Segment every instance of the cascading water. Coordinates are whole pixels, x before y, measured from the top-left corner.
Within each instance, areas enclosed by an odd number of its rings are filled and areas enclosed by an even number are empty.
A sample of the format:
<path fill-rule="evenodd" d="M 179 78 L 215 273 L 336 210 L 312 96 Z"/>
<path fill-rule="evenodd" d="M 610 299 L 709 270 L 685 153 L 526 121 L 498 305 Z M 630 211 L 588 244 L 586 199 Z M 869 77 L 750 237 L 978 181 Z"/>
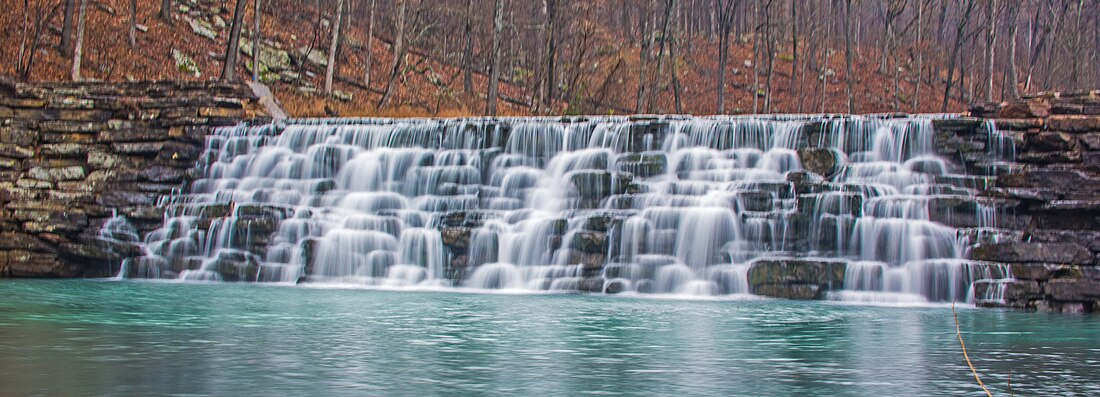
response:
<path fill-rule="evenodd" d="M 165 198 L 167 213 L 163 227 L 145 236 L 145 255 L 128 260 L 121 276 L 235 281 L 330 282 L 399 287 L 404 286 L 714 295 L 749 293 L 748 269 L 757 261 L 779 257 L 848 259 L 844 289 L 831 297 L 846 300 L 973 300 L 969 285 L 976 280 L 1006 277 L 1006 269 L 962 260 L 973 235 L 950 225 L 954 208 L 971 206 L 976 229 L 992 227 L 993 214 L 974 198 L 975 188 L 956 166 L 935 154 L 933 117 L 819 116 L 793 115 L 760 117 L 388 120 L 297 120 L 255 127 L 220 128 L 208 138 L 208 149 L 197 167 L 204 178 L 194 181 L 188 193 Z"/>

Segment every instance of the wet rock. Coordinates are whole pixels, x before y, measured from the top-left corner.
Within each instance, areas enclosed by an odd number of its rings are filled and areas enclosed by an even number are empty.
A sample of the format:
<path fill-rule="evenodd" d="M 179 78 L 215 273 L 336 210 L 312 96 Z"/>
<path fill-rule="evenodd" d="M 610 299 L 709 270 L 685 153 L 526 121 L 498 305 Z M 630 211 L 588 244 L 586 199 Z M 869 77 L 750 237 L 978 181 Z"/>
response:
<path fill-rule="evenodd" d="M 623 292 L 625 289 L 625 285 L 623 280 L 611 280 L 606 282 L 604 288 L 603 293 L 608 294 L 617 294 Z"/>
<path fill-rule="evenodd" d="M 574 232 L 572 241 L 570 247 L 581 252 L 594 253 L 606 253 L 608 248 L 607 233 L 584 230 Z"/>
<path fill-rule="evenodd" d="M 1014 263 L 1010 265 L 1010 270 L 1013 278 L 1024 280 L 1035 280 L 1044 281 L 1057 278 L 1070 279 L 1084 279 L 1085 275 L 1084 268 L 1080 266 L 1038 263 Z"/>
<path fill-rule="evenodd" d="M 225 250 L 220 252 L 211 264 L 207 265 L 207 269 L 211 270 L 218 274 L 223 281 L 235 282 L 246 281 L 255 281 L 258 276 L 260 266 L 258 261 L 255 256 L 246 252 Z"/>
<path fill-rule="evenodd" d="M 825 181 L 822 176 L 803 170 L 791 171 L 786 174 L 785 179 L 790 183 L 789 187 L 793 187 L 793 193 L 797 194 L 816 193 L 824 190 L 822 185 Z M 789 186 L 784 186 L 774 190 L 777 194 L 779 198 L 790 198 L 791 189 L 786 189 Z"/>
<path fill-rule="evenodd" d="M 760 260 L 752 263 L 748 271 L 750 291 L 754 294 L 781 298 L 796 299 L 823 299 L 825 291 L 842 289 L 847 262 L 834 260 L 800 259 L 775 259 L 773 260 Z"/>
<path fill-rule="evenodd" d="M 578 290 L 581 292 L 598 293 L 602 293 L 604 290 L 605 280 L 602 278 L 586 278 L 582 279 L 578 286 Z"/>
<path fill-rule="evenodd" d="M 664 174 L 668 167 L 668 163 L 667 156 L 661 152 L 646 152 L 642 153 L 631 153 L 625 154 L 616 159 L 616 166 L 621 171 L 628 172 L 637 177 L 646 178 Z"/>
<path fill-rule="evenodd" d="M 1052 300 L 1065 302 L 1087 302 L 1100 301 L 1100 281 L 1084 280 L 1056 279 L 1048 282 L 1043 285 L 1044 292 L 1049 295 Z"/>
<path fill-rule="evenodd" d="M 603 198 L 615 194 L 620 194 L 625 193 L 632 179 L 631 174 L 620 172 L 598 171 L 579 171 L 572 174 L 570 178 L 573 185 L 582 199 L 594 199 Z"/>
<path fill-rule="evenodd" d="M 830 178 L 840 171 L 843 167 L 846 157 L 843 153 L 833 148 L 824 148 L 817 147 L 813 148 L 804 148 L 798 150 L 798 155 L 803 167 L 807 170 L 825 178 Z"/>
<path fill-rule="evenodd" d="M 965 134 L 972 133 L 980 128 L 984 122 L 984 120 L 979 118 L 961 117 L 955 118 L 934 119 L 932 122 L 934 128 L 938 131 L 943 131 L 961 133 Z"/>
<path fill-rule="evenodd" d="M 1100 187 L 1100 180 L 1091 178 L 1079 170 L 1066 170 L 1048 169 L 1046 170 L 1034 170 L 1011 174 L 1001 175 L 996 180 L 997 185 L 1005 187 L 1035 188 L 1047 190 L 1062 191 L 1070 191 L 1086 189 L 1094 190 Z"/>
<path fill-rule="evenodd" d="M 469 245 L 472 229 L 467 227 L 455 226 L 447 226 L 442 229 L 441 234 L 443 243 L 448 246 L 463 249 L 468 247 Z"/>
<path fill-rule="evenodd" d="M 757 286 L 751 288 L 753 294 L 777 298 L 800 300 L 808 300 L 823 299 L 826 291 L 817 284 L 766 284 Z"/>
<path fill-rule="evenodd" d="M 1094 259 L 1092 253 L 1078 243 L 1043 243 L 1009 242 L 1007 243 L 984 244 L 974 247 L 970 253 L 970 258 L 976 260 L 1007 263 L 1035 263 L 1074 264 L 1081 265 L 1090 264 Z"/>

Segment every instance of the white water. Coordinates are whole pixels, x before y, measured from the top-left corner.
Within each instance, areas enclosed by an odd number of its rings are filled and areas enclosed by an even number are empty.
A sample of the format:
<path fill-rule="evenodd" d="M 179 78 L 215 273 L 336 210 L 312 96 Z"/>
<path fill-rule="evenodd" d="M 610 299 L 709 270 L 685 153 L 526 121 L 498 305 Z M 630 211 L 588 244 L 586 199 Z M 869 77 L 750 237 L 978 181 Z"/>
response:
<path fill-rule="evenodd" d="M 796 116 L 767 117 L 671 118 L 635 122 L 627 118 L 462 120 L 300 120 L 272 126 L 221 128 L 208 138 L 208 149 L 199 167 L 205 177 L 192 183 L 190 193 L 164 199 L 169 212 L 162 228 L 146 236 L 145 256 L 127 261 L 123 276 L 209 280 L 345 283 L 391 287 L 464 287 L 485 289 L 631 292 L 706 295 L 749 293 L 747 271 L 755 260 L 771 258 L 824 257 L 849 259 L 844 290 L 830 295 L 833 299 L 878 302 L 973 301 L 970 285 L 976 280 L 1008 277 L 1006 269 L 962 260 L 973 234 L 939 222 L 970 214 L 978 231 L 995 227 L 996 209 L 974 199 L 975 188 L 956 166 L 936 155 L 931 118 Z M 825 147 L 837 149 L 842 166 L 829 180 L 802 171 L 798 148 Z M 956 200 L 973 209 L 962 215 L 935 210 L 943 200 Z M 991 130 L 990 150 L 1009 151 Z M 468 235 L 446 244 L 445 232 Z M 806 125 L 820 125 L 813 135 Z"/>

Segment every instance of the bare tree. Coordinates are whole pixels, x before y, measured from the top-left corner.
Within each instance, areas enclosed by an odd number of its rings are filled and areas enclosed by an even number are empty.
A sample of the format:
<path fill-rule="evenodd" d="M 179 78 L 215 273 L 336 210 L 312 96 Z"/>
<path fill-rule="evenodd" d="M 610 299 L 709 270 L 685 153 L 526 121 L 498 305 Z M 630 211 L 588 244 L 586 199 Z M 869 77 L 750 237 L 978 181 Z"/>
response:
<path fill-rule="evenodd" d="M 333 91 L 333 78 L 335 69 L 337 50 L 340 40 L 341 28 L 344 10 L 344 0 L 337 0 L 337 6 L 335 23 L 332 28 L 332 38 L 330 44 L 327 60 L 324 88 L 326 94 L 331 95 Z"/>
<path fill-rule="evenodd" d="M 973 11 L 976 5 L 975 0 L 962 0 L 959 20 L 956 25 L 955 36 L 955 41 L 948 59 L 949 63 L 947 79 L 945 84 L 943 100 L 941 108 L 941 112 L 947 112 L 950 98 L 950 94 L 954 84 L 954 75 L 960 51 L 965 42 L 969 39 L 970 34 L 967 34 L 967 29 L 972 16 Z"/>
<path fill-rule="evenodd" d="M 173 0 L 161 0 L 160 16 L 166 23 L 171 24 L 173 17 Z"/>
<path fill-rule="evenodd" d="M 465 16 L 464 33 L 463 60 L 463 78 L 464 90 L 467 96 L 473 95 L 473 85 L 472 81 L 473 67 L 473 58 L 472 17 L 474 0 L 467 0 L 467 4 Z"/>
<path fill-rule="evenodd" d="M 371 81 L 372 54 L 373 56 L 372 44 L 374 40 L 374 32 L 376 8 L 376 0 L 370 0 L 367 33 L 367 38 L 364 47 L 364 86 L 369 88 Z"/>
<path fill-rule="evenodd" d="M 247 0 L 237 0 L 229 39 L 226 47 L 226 51 L 221 79 L 224 81 L 233 82 L 237 80 L 236 73 L 236 66 L 239 49 L 239 45 L 240 35 L 243 23 L 244 11 Z M 254 55 L 258 49 L 254 48 Z"/>
<path fill-rule="evenodd" d="M 393 49 L 393 60 L 391 64 L 390 73 L 383 95 L 378 104 L 378 109 L 381 110 L 387 105 L 392 95 L 393 88 L 398 75 L 402 70 L 405 53 L 407 50 L 405 46 L 407 0 L 397 0 L 395 35 Z"/>
<path fill-rule="evenodd" d="M 1008 93 L 1012 99 L 1018 99 L 1020 95 L 1018 87 L 1018 81 L 1016 59 L 1017 33 L 1017 24 L 1020 8 L 1020 2 L 1010 0 L 1006 2 L 1006 11 L 1008 26 L 1009 51 L 1006 62 L 1008 86 Z"/>
<path fill-rule="evenodd" d="M 544 0 L 544 6 L 546 10 L 547 18 L 547 25 L 545 31 L 545 36 L 546 58 L 545 63 L 546 67 L 544 84 L 545 88 L 545 96 L 543 102 L 547 105 L 551 105 L 554 97 L 555 88 L 556 84 L 555 69 L 557 49 L 556 48 L 555 36 L 557 17 L 557 0 Z"/>
<path fill-rule="evenodd" d="M 997 22 L 996 13 L 996 0 L 988 0 L 986 13 L 989 20 L 987 28 L 986 43 L 986 89 L 984 101 L 988 102 L 993 102 L 994 68 Z"/>
<path fill-rule="evenodd" d="M 71 77 L 73 81 L 82 81 L 81 70 L 81 66 L 83 51 L 83 44 L 85 32 L 87 0 L 79 0 L 78 13 L 76 31 L 76 37 L 74 46 L 71 73 Z"/>
<path fill-rule="evenodd" d="M 791 41 L 792 45 L 791 50 L 792 56 L 790 78 L 790 82 L 788 90 L 792 95 L 796 92 L 796 77 L 798 74 L 798 29 L 799 24 L 797 10 L 799 2 L 795 0 L 791 0 L 790 5 L 790 11 Z"/>
<path fill-rule="evenodd" d="M 495 0 L 494 15 L 494 32 L 492 40 L 492 61 L 491 65 L 485 113 L 488 117 L 497 115 L 497 105 L 498 87 L 500 75 L 501 61 L 501 32 L 503 29 L 503 0 Z"/>
<path fill-rule="evenodd" d="M 847 113 L 854 113 L 854 80 L 852 68 L 852 31 L 851 26 L 853 17 L 851 8 L 852 0 L 845 0 L 845 48 L 846 70 L 847 92 L 848 101 L 847 102 Z"/>
<path fill-rule="evenodd" d="M 261 23 L 262 14 L 260 4 L 261 0 L 254 0 L 254 13 L 253 17 L 254 27 L 252 33 L 252 59 L 253 63 L 252 72 L 252 80 L 256 82 L 260 82 L 260 70 L 261 64 L 260 60 L 262 56 L 261 47 L 260 43 L 262 34 Z"/>
<path fill-rule="evenodd" d="M 30 1 L 24 0 L 23 7 L 24 18 L 23 22 L 19 53 L 16 60 L 15 71 L 17 76 L 22 80 L 28 80 L 33 69 L 36 56 L 41 45 L 42 38 L 46 31 L 49 23 L 61 5 L 60 3 L 54 5 L 48 9 L 46 8 L 48 4 L 36 3 L 33 24 L 30 23 Z M 33 32 L 28 31 L 33 27 Z"/>
<path fill-rule="evenodd" d="M 725 113 L 724 100 L 726 67 L 729 49 L 729 37 L 734 24 L 735 11 L 740 0 L 715 0 L 718 4 L 718 8 L 719 12 L 717 20 L 719 33 L 719 61 L 717 73 L 716 106 L 716 113 L 721 114 Z"/>
<path fill-rule="evenodd" d="M 77 1 L 78 0 L 65 0 L 64 15 L 61 36 L 59 48 L 60 52 L 63 56 L 68 57 L 72 55 L 73 23 Z"/>
<path fill-rule="evenodd" d="M 130 9 L 131 7 L 129 30 L 128 35 L 129 45 L 132 47 L 136 47 L 137 43 L 136 33 L 137 31 L 137 0 L 130 0 Z"/>

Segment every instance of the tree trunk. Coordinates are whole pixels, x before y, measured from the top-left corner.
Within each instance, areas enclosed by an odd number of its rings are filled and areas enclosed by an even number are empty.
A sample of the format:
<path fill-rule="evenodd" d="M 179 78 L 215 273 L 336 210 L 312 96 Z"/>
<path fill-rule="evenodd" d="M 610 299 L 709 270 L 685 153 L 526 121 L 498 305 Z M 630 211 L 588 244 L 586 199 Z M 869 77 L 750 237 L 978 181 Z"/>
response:
<path fill-rule="evenodd" d="M 669 40 L 670 38 L 669 51 L 671 78 L 673 87 L 673 91 L 675 110 L 677 114 L 682 114 L 683 110 L 681 94 L 681 88 L 676 66 L 676 39 L 679 30 L 678 26 L 679 22 L 676 22 L 670 29 Z M 674 4 L 675 0 L 670 0 L 670 4 Z"/>
<path fill-rule="evenodd" d="M 387 105 L 392 95 L 393 88 L 398 75 L 402 70 L 405 51 L 405 31 L 407 0 L 397 0 L 397 22 L 395 28 L 395 36 L 393 50 L 393 60 L 391 64 L 390 73 L 384 90 L 383 95 L 378 104 L 378 109 L 381 110 Z"/>
<path fill-rule="evenodd" d="M 716 102 L 716 114 L 725 114 L 724 94 L 726 67 L 728 57 L 729 37 L 732 29 L 733 17 L 732 9 L 735 0 L 727 0 L 720 8 L 721 13 L 718 17 L 719 43 L 719 61 L 717 73 Z"/>
<path fill-rule="evenodd" d="M 765 21 L 764 25 L 765 35 L 765 49 L 767 52 L 767 73 L 765 83 L 765 93 L 763 107 L 765 113 L 771 113 L 772 100 L 773 96 L 772 87 L 775 66 L 774 65 L 777 55 L 777 43 L 778 39 L 772 34 L 771 25 L 771 16 L 770 9 L 774 0 L 767 0 L 764 11 L 765 15 Z"/>
<path fill-rule="evenodd" d="M 364 86 L 369 88 L 371 82 L 373 57 L 372 45 L 374 37 L 374 29 L 376 9 L 376 0 L 370 0 L 367 33 L 367 39 L 364 48 Z"/>
<path fill-rule="evenodd" d="M 22 75 L 23 73 L 23 63 L 27 49 L 27 41 L 29 29 L 29 19 L 30 15 L 29 8 L 29 0 L 23 0 L 22 9 L 22 21 L 20 42 L 17 59 L 16 60 L 15 70 L 17 74 Z"/>
<path fill-rule="evenodd" d="M 1071 87 L 1076 89 L 1079 88 L 1079 73 L 1080 59 L 1083 55 L 1082 51 L 1086 50 L 1082 47 L 1082 33 L 1084 29 L 1082 27 L 1082 20 L 1084 0 L 1079 0 L 1077 14 L 1074 40 L 1074 44 L 1072 48 L 1073 54 L 1070 56 L 1072 60 Z"/>
<path fill-rule="evenodd" d="M 160 16 L 166 23 L 171 24 L 173 19 L 173 0 L 161 0 Z"/>
<path fill-rule="evenodd" d="M 72 56 L 73 23 L 77 1 L 78 0 L 65 0 L 64 15 L 61 37 L 59 48 L 61 54 L 66 57 Z"/>
<path fill-rule="evenodd" d="M 252 72 L 252 80 L 256 82 L 260 82 L 260 72 L 261 64 L 260 60 L 262 55 L 260 42 L 262 34 L 261 21 L 262 16 L 261 7 L 261 0 L 254 0 L 254 28 L 252 34 L 252 58 L 253 63 Z"/>
<path fill-rule="evenodd" d="M 974 5 L 974 0 L 966 0 L 961 7 L 965 8 L 959 12 L 963 13 L 957 25 L 955 43 L 950 54 L 947 80 L 945 86 L 941 112 L 947 112 L 951 92 L 954 82 L 954 75 L 957 64 L 958 54 L 965 41 L 966 28 L 969 23 L 970 18 Z"/>
<path fill-rule="evenodd" d="M 994 69 L 997 21 L 996 16 L 996 0 L 988 0 L 987 7 L 987 14 L 990 22 L 987 31 L 987 37 L 986 44 L 987 48 L 986 59 L 986 90 L 984 100 L 987 102 L 993 102 Z"/>
<path fill-rule="evenodd" d="M 335 69 L 337 50 L 340 40 L 341 28 L 344 10 L 344 0 L 338 0 L 336 14 L 335 23 L 332 28 L 332 38 L 330 44 L 327 60 L 324 88 L 326 95 L 331 96 L 333 91 L 333 78 L 335 73 Z"/>
<path fill-rule="evenodd" d="M 545 94 L 544 103 L 547 105 L 552 105 L 556 83 L 555 69 L 556 59 L 556 49 L 555 34 L 557 15 L 557 0 L 546 0 L 547 20 L 547 26 L 545 34 L 546 52 L 546 60 L 545 65 L 546 69 L 545 76 Z"/>
<path fill-rule="evenodd" d="M 923 75 L 923 58 L 924 50 L 922 45 L 923 31 L 923 24 L 924 4 L 918 4 L 917 36 L 915 46 L 917 47 L 916 74 L 917 74 L 913 98 L 912 112 L 918 112 L 920 99 L 920 89 L 924 78 Z"/>
<path fill-rule="evenodd" d="M 752 73 L 753 77 L 753 90 L 752 94 L 753 102 L 753 106 L 752 113 L 755 114 L 759 112 L 759 82 L 760 40 L 760 27 L 756 25 L 756 20 L 759 16 L 759 4 L 754 3 L 753 8 L 753 58 L 752 63 L 753 69 Z"/>
<path fill-rule="evenodd" d="M 659 106 L 657 94 L 661 89 L 661 78 L 664 74 L 664 64 L 665 50 L 669 34 L 670 20 L 672 16 L 671 12 L 673 6 L 674 0 L 668 0 L 665 7 L 664 18 L 662 22 L 661 35 L 661 40 L 658 47 L 656 73 L 653 79 L 653 86 L 650 90 L 650 97 L 648 102 L 647 113 L 654 113 L 655 109 Z"/>
<path fill-rule="evenodd" d="M 237 81 L 236 70 L 237 57 L 239 52 L 239 45 L 240 33 L 243 25 L 244 9 L 248 0 L 237 0 L 236 6 L 234 12 L 234 17 L 226 52 L 224 65 L 221 80 L 229 82 Z"/>
<path fill-rule="evenodd" d="M 851 27 L 852 17 L 851 8 L 852 0 L 845 0 L 845 47 L 846 69 L 847 93 L 847 113 L 854 113 L 854 83 L 852 67 L 852 34 Z"/>
<path fill-rule="evenodd" d="M 643 113 L 646 97 L 646 93 L 648 88 L 647 84 L 648 66 L 650 46 L 652 45 L 654 34 L 650 33 L 650 30 L 655 30 L 656 26 L 650 27 L 650 19 L 640 11 L 638 20 L 642 22 L 640 38 L 641 42 L 639 48 L 639 76 L 635 112 L 638 113 Z M 650 3 L 652 9 L 656 9 L 655 0 Z"/>
<path fill-rule="evenodd" d="M 793 95 L 796 91 L 796 82 L 798 62 L 798 30 L 797 28 L 799 24 L 797 13 L 797 8 L 800 3 L 795 0 L 791 0 L 790 6 L 791 18 L 790 22 L 791 26 L 792 57 L 791 66 L 789 92 Z"/>
<path fill-rule="evenodd" d="M 81 71 L 81 67 L 85 29 L 86 17 L 87 0 L 79 0 L 79 4 L 76 31 L 76 37 L 74 46 L 71 73 L 71 77 L 74 82 L 78 82 L 82 80 Z"/>
<path fill-rule="evenodd" d="M 472 30 L 473 0 L 467 0 L 467 6 L 465 18 L 464 31 L 463 69 L 463 79 L 464 89 L 467 96 L 473 95 L 473 85 L 472 81 L 473 69 L 473 55 Z"/>
<path fill-rule="evenodd" d="M 136 47 L 137 18 L 137 0 L 130 0 L 131 11 L 129 29 L 128 35 L 129 45 L 132 47 Z"/>
<path fill-rule="evenodd" d="M 500 75 L 501 61 L 501 33 L 503 29 L 503 0 L 495 0 L 494 15 L 494 33 L 492 39 L 492 62 L 490 72 L 485 114 L 488 116 L 496 116 L 497 112 L 497 105 L 498 87 Z"/>
<path fill-rule="evenodd" d="M 1020 6 L 1018 2 L 1009 0 L 1007 4 L 1009 35 L 1009 52 L 1006 63 L 1008 86 L 1008 93 L 1011 99 L 1019 99 L 1020 95 L 1018 87 L 1018 81 L 1016 60 L 1017 24 Z"/>
<path fill-rule="evenodd" d="M 820 70 L 821 87 L 820 90 L 821 105 L 820 112 L 825 114 L 826 110 L 826 104 L 828 81 L 828 72 L 829 68 L 828 57 L 831 47 L 830 45 L 833 39 L 834 25 L 831 21 L 835 20 L 836 11 L 837 7 L 830 7 L 830 18 L 826 28 L 826 33 L 823 42 L 826 44 L 823 46 L 822 57 L 822 64 Z"/>

